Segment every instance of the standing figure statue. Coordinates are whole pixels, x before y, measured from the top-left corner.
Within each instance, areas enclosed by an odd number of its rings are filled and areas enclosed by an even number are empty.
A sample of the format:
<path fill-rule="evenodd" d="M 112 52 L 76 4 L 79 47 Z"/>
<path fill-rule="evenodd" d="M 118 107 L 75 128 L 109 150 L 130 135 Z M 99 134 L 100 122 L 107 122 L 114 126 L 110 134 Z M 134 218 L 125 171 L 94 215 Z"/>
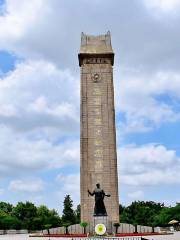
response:
<path fill-rule="evenodd" d="M 97 182 L 96 187 L 92 193 L 88 190 L 88 194 L 92 196 L 95 195 L 95 201 L 94 212 L 94 216 L 107 216 L 106 207 L 105 209 L 104 200 L 105 195 L 106 197 L 110 197 L 110 195 L 109 194 L 105 194 L 104 190 L 100 188 L 100 184 L 98 183 Z"/>

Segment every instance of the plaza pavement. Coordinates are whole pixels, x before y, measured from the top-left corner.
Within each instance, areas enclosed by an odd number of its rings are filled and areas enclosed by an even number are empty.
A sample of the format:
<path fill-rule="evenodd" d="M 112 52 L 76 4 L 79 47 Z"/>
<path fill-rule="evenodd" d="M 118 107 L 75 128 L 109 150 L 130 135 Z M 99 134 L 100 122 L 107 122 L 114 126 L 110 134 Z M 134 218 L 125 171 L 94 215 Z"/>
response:
<path fill-rule="evenodd" d="M 180 240 L 180 232 L 176 232 L 172 235 L 162 235 L 158 236 L 144 237 L 150 240 Z"/>
<path fill-rule="evenodd" d="M 59 239 L 64 240 L 62 239 L 66 240 L 71 238 L 56 238 L 42 237 L 44 238 L 40 237 L 29 237 L 29 235 L 23 234 L 24 235 L 20 234 L 22 235 L 17 234 L 19 235 L 0 235 L 0 240 L 50 240 L 48 239 L 52 240 L 56 240 Z M 180 240 L 180 232 L 177 232 L 172 235 L 168 235 L 154 236 L 148 236 L 150 237 L 146 236 L 145 238 L 147 238 L 149 240 Z M 129 240 L 133 239 L 133 236 L 132 238 L 128 237 L 130 238 L 126 237 L 128 238 L 123 238 Z"/>

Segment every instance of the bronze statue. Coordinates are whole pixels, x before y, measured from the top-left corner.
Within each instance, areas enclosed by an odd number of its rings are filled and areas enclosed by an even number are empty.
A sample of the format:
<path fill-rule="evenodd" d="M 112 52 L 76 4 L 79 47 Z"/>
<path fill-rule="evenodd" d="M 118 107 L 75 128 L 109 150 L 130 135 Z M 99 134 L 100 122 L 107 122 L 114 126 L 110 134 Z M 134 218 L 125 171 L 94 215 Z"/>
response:
<path fill-rule="evenodd" d="M 88 190 L 88 194 L 92 196 L 95 195 L 95 201 L 94 212 L 94 216 L 107 216 L 106 207 L 105 209 L 104 200 L 105 195 L 106 197 L 110 197 L 110 195 L 109 194 L 105 194 L 104 190 L 100 188 L 100 184 L 98 183 L 97 182 L 96 187 L 92 193 Z"/>

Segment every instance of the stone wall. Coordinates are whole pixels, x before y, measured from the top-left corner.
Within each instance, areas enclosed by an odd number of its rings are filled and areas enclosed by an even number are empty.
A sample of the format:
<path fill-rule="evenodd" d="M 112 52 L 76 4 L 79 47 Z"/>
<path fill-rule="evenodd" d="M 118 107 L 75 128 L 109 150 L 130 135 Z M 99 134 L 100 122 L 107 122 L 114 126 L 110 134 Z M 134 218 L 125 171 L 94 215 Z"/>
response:
<path fill-rule="evenodd" d="M 19 230 L 11 229 L 9 230 L 0 230 L 0 235 L 7 234 L 27 234 L 28 232 L 28 230 L 24 229 Z"/>
<path fill-rule="evenodd" d="M 119 228 L 118 229 L 118 233 L 134 233 L 135 229 L 135 227 L 133 225 L 124 223 L 121 223 Z M 83 226 L 82 228 L 79 224 L 75 224 L 68 227 L 68 230 L 70 234 L 83 234 Z M 144 226 L 138 225 L 137 228 L 138 233 L 152 232 L 152 227 L 146 226 Z M 63 227 L 60 227 L 56 228 L 51 228 L 50 231 L 51 234 L 64 234 L 65 232 L 65 228 Z M 91 224 L 86 227 L 86 231 L 87 233 L 92 232 L 93 228 L 93 225 Z M 114 233 L 115 233 L 115 226 L 114 228 L 111 224 L 111 232 Z M 43 230 L 43 233 L 46 234 L 47 234 L 47 230 Z M 155 228 L 155 232 L 158 232 L 158 228 Z"/>

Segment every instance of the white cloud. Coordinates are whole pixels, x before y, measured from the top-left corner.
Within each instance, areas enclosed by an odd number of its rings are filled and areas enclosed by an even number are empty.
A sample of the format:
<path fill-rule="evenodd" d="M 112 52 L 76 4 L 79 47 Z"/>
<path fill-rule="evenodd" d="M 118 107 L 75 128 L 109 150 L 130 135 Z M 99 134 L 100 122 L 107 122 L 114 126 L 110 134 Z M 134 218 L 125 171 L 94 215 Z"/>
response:
<path fill-rule="evenodd" d="M 179 34 L 177 30 L 179 26 L 179 22 L 170 22 L 166 14 L 168 24 L 154 22 L 144 9 L 140 9 L 135 0 L 117 1 L 112 4 L 107 1 L 103 2 L 105 8 L 94 7 L 99 1 L 83 1 L 73 2 L 55 0 L 51 1 L 43 0 L 6 0 L 6 10 L 0 18 L 0 49 L 12 51 L 19 56 L 23 56 L 23 62 L 17 65 L 15 70 L 4 77 L 0 74 L 0 177 L 31 173 L 38 170 L 63 167 L 79 163 L 79 141 L 70 140 L 77 136 L 79 131 L 79 73 L 77 78 L 76 73 L 69 70 L 60 70 L 57 66 L 73 68 L 78 68 L 77 55 L 80 43 L 80 34 L 82 30 L 88 33 L 97 34 L 107 31 L 107 13 L 112 12 L 112 16 L 108 20 L 108 27 L 112 32 L 112 38 L 116 56 L 115 72 L 120 69 L 115 77 L 117 85 L 116 91 L 118 96 L 117 100 L 118 106 L 117 112 L 122 111 L 125 115 L 125 123 L 121 123 L 121 127 L 125 133 L 150 131 L 164 123 L 179 121 L 179 114 L 176 110 L 176 101 L 180 96 L 180 78 L 179 68 Z M 134 146 L 128 146 L 120 149 L 123 155 L 120 159 L 121 171 L 120 178 L 123 183 L 133 185 L 155 185 L 163 182 L 173 184 L 178 182 L 177 178 L 179 167 L 175 168 L 174 166 L 179 166 L 179 160 L 173 150 L 168 150 L 164 146 L 151 144 L 140 147 Z M 169 1 L 149 0 L 148 8 L 153 9 L 151 12 L 174 12 L 178 10 L 179 2 L 174 0 Z M 59 193 L 60 197 L 67 192 L 79 194 L 79 183 L 78 176 L 64 176 L 61 180 L 64 185 Z M 157 98 L 165 94 L 172 100 L 172 104 L 165 100 Z M 130 68 L 127 72 L 123 72 L 123 65 Z M 129 70 L 132 66 L 136 68 L 136 73 Z M 129 17 L 127 10 L 134 13 Z M 63 140 L 68 136 L 69 140 Z M 78 200 L 78 194 L 74 197 Z M 89 11 L 85 11 L 88 7 Z"/>
<path fill-rule="evenodd" d="M 5 105 L 1 104 L 0 107 L 0 116 L 8 117 L 15 116 L 16 115 L 16 111 L 15 107 L 10 104 L 3 104 Z"/>
<path fill-rule="evenodd" d="M 4 191 L 4 189 L 0 188 L 0 195 L 3 195 Z"/>
<path fill-rule="evenodd" d="M 9 190 L 16 192 L 34 193 L 38 193 L 42 191 L 43 191 L 44 187 L 44 184 L 42 180 L 40 179 L 36 179 L 30 180 L 24 179 L 22 180 L 12 180 L 9 185 Z"/>
<path fill-rule="evenodd" d="M 66 174 L 68 175 L 61 174 L 57 175 L 56 180 L 56 181 L 59 185 L 60 190 L 57 193 L 58 198 L 62 201 L 62 196 L 64 196 L 68 194 L 72 197 L 74 203 L 74 207 L 76 207 L 78 203 L 79 205 L 80 193 L 80 177 L 79 173 L 77 174 Z M 61 201 L 61 205 L 63 205 L 62 203 Z M 62 209 L 61 210 L 62 212 Z"/>
<path fill-rule="evenodd" d="M 159 127 L 162 123 L 167 122 L 175 122 L 180 120 L 180 115 L 176 108 L 176 103 L 180 98 L 180 73 L 170 72 L 158 72 L 154 74 L 147 76 L 134 71 L 132 73 L 128 70 L 124 70 L 124 78 L 117 83 L 117 87 L 116 91 L 117 95 L 117 103 L 118 110 L 122 111 L 125 115 L 125 120 L 120 127 L 122 132 L 126 133 L 133 132 L 145 132 L 151 130 L 156 127 Z M 167 99 L 170 100 L 168 103 Z"/>
<path fill-rule="evenodd" d="M 112 30 L 113 38 L 113 44 L 116 54 L 116 60 L 118 63 L 128 62 L 128 66 L 132 66 L 137 65 L 141 66 L 148 65 L 148 67 L 160 65 L 166 63 L 169 67 L 172 63 L 178 67 L 179 53 L 178 49 L 179 35 L 176 28 L 165 28 L 155 23 L 148 18 L 144 8 L 139 8 L 139 1 L 116 1 L 112 4 L 108 1 L 104 1 L 103 10 L 99 6 L 100 2 L 95 0 L 89 2 L 81 0 L 74 2 L 54 0 L 53 1 L 41 0 L 33 0 L 30 2 L 23 0 L 8 0 L 6 3 L 6 10 L 4 15 L 0 19 L 0 49 L 4 49 L 15 52 L 16 54 L 29 59 L 40 58 L 55 62 L 58 66 L 71 66 L 71 68 L 77 67 L 77 55 L 80 43 L 80 32 L 83 31 L 94 34 L 102 33 L 107 31 L 107 26 L 106 22 L 109 11 L 113 13 L 108 20 L 108 29 Z M 176 8 L 178 0 L 165 1 L 155 0 L 146 0 L 153 6 L 164 6 L 171 9 L 171 5 Z M 133 11 L 136 7 L 136 12 L 129 17 L 129 12 Z M 119 62 L 119 57 L 122 60 Z M 177 22 L 177 29 L 179 25 Z"/>
<path fill-rule="evenodd" d="M 12 176 L 20 174 L 21 175 L 31 174 L 35 171 L 46 169 L 51 169 L 65 167 L 63 166 L 76 165 L 79 161 L 79 141 L 64 141 L 61 143 L 55 143 L 52 141 L 45 138 L 35 139 L 35 137 L 29 137 L 24 134 L 19 134 L 7 128 L 0 127 L 0 133 L 1 131 L 0 140 L 0 173 L 1 177 Z"/>
<path fill-rule="evenodd" d="M 61 66 L 67 65 L 67 59 L 72 62 L 72 55 L 70 56 L 66 55 L 70 48 L 74 52 L 72 46 L 74 42 L 71 38 L 71 33 L 73 30 L 69 27 L 68 31 L 65 23 L 65 19 L 68 18 L 68 10 L 62 5 L 65 4 L 55 0 L 56 1 L 38 0 L 33 0 L 29 2 L 25 0 L 7 0 L 4 9 L 4 14 L 0 18 L 0 48 L 8 51 L 12 51 L 20 57 L 24 57 L 30 59 L 37 59 L 41 58 L 52 61 Z M 80 35 L 81 29 L 78 33 L 78 39 L 80 39 Z"/>
<path fill-rule="evenodd" d="M 167 184 L 165 185 L 171 184 L 180 183 L 180 158 L 176 157 L 176 152 L 173 150 L 168 150 L 162 145 L 148 144 L 150 145 L 144 145 L 139 147 L 137 146 L 126 146 L 119 149 L 118 153 L 120 161 L 119 164 L 119 180 L 121 184 L 125 184 L 133 186 L 145 186 L 149 185 L 150 186 L 162 184 Z"/>
<path fill-rule="evenodd" d="M 36 170 L 52 168 L 58 168 L 79 162 L 79 141 L 71 140 L 70 136 L 74 136 L 79 135 L 79 80 L 72 76 L 69 70 L 60 71 L 54 64 L 46 61 L 40 60 L 38 61 L 26 61 L 17 65 L 15 70 L 11 72 L 0 80 L 0 166 L 1 177 L 3 176 L 20 173 L 31 172 L 33 169 Z M 69 135 L 69 140 L 64 139 Z"/>
<path fill-rule="evenodd" d="M 54 64 L 41 60 L 39 61 L 30 61 L 18 64 L 15 70 L 0 80 L 0 123 L 5 124 L 17 130 L 31 130 L 39 128 L 45 128 L 47 127 L 56 128 L 56 131 L 66 133 L 76 131 L 79 127 L 79 82 L 76 78 L 72 76 L 69 70 L 60 71 Z"/>
<path fill-rule="evenodd" d="M 143 198 L 144 196 L 144 192 L 140 190 L 137 191 L 133 192 L 132 192 L 128 194 L 128 197 L 132 198 L 134 200 L 138 200 Z"/>
<path fill-rule="evenodd" d="M 144 0 L 145 3 L 148 8 L 150 8 L 160 10 L 164 12 L 168 12 L 178 10 L 176 9 L 180 7 L 180 3 L 179 0 L 149 0 L 151 1 L 147 0 Z"/>
<path fill-rule="evenodd" d="M 63 184 L 62 189 L 62 191 L 64 191 L 75 194 L 76 193 L 78 192 L 79 194 L 80 188 L 80 178 L 79 174 L 71 174 L 67 175 L 59 174 L 56 178 L 56 182 L 60 184 Z"/>
<path fill-rule="evenodd" d="M 27 0 L 7 0 L 6 3 L 5 7 L 3 9 L 4 11 L 2 16 L 0 16 L 0 24 L 1 28 L 0 33 L 0 46 L 3 47 L 12 47 L 13 44 L 18 40 L 22 39 L 24 35 L 28 30 L 37 20 L 39 13 L 45 10 L 45 7 L 42 0 L 33 0 L 30 2 L 25 1 Z"/>

